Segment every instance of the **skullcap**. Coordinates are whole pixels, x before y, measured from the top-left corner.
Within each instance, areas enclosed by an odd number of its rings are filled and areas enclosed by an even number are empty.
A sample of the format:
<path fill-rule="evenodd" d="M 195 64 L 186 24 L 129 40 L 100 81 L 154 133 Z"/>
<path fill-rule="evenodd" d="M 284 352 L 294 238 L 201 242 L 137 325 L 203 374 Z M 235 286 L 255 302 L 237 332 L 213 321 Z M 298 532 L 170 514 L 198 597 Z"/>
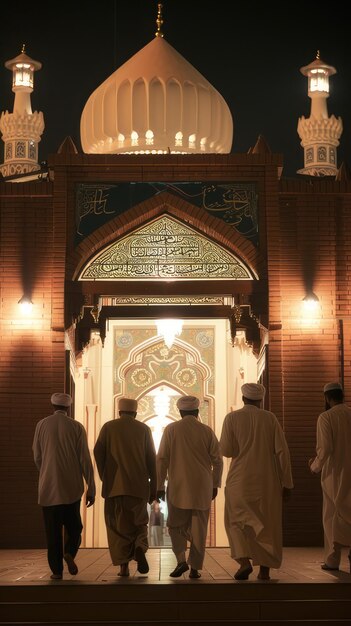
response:
<path fill-rule="evenodd" d="M 118 410 L 121 412 L 137 412 L 138 403 L 137 400 L 133 399 L 125 398 L 120 398 L 118 404 Z"/>
<path fill-rule="evenodd" d="M 183 396 L 179 398 L 177 402 L 177 406 L 180 411 L 184 411 L 188 410 L 191 411 L 195 410 L 199 408 L 199 400 L 197 397 L 193 396 Z"/>
<path fill-rule="evenodd" d="M 260 384 L 251 383 L 247 383 L 243 385 L 242 384 L 241 390 L 244 397 L 251 400 L 259 400 L 263 399 L 265 392 L 265 388 L 264 386 Z"/>
<path fill-rule="evenodd" d="M 336 390 L 342 390 L 342 387 L 340 383 L 338 382 L 330 382 L 325 385 L 323 390 L 324 392 L 325 393 L 329 391 Z"/>
<path fill-rule="evenodd" d="M 51 397 L 51 401 L 52 405 L 59 406 L 69 407 L 72 403 L 72 399 L 70 395 L 65 393 L 53 393 Z"/>

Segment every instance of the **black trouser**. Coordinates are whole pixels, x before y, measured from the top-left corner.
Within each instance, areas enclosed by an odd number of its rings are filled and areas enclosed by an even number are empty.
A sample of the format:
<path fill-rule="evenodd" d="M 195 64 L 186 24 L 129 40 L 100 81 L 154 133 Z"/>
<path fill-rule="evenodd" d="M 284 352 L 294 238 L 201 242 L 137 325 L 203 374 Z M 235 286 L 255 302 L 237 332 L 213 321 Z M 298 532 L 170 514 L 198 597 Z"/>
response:
<path fill-rule="evenodd" d="M 63 554 L 68 553 L 74 558 L 78 551 L 81 541 L 81 534 L 83 527 L 80 514 L 80 499 L 74 503 L 42 507 L 44 519 L 47 543 L 47 554 L 49 566 L 54 574 L 62 574 L 63 568 Z"/>

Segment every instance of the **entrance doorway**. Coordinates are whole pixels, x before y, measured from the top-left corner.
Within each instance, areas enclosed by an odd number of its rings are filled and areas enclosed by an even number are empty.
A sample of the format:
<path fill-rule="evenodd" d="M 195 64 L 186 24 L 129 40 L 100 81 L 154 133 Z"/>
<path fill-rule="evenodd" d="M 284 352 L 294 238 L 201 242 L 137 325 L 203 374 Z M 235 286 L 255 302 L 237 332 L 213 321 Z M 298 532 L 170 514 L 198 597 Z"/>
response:
<path fill-rule="evenodd" d="M 194 395 L 200 398 L 200 419 L 211 427 L 219 439 L 224 418 L 227 412 L 241 406 L 241 384 L 258 380 L 258 363 L 262 368 L 262 357 L 258 359 L 246 341 L 245 331 L 238 332 L 233 345 L 228 319 L 183 319 L 181 332 L 175 336 L 171 345 L 167 345 L 164 336 L 159 334 L 155 319 L 109 319 L 106 328 L 106 336 L 103 344 L 98 333 L 92 331 L 90 341 L 83 352 L 79 363 L 71 364 L 71 372 L 74 376 L 75 386 L 75 417 L 86 427 L 91 453 L 101 427 L 106 421 L 118 418 L 118 399 L 123 396 L 132 397 L 138 400 L 138 419 L 148 424 L 152 430 L 156 450 L 166 424 L 181 418 L 175 403 L 180 395 Z M 89 509 L 82 507 L 84 526 L 83 546 L 88 547 L 107 547 L 100 479 L 96 474 L 97 496 L 95 505 Z M 208 545 L 215 546 L 228 545 L 224 525 L 224 486 L 227 470 L 226 459 L 222 487 L 214 503 L 210 518 Z M 166 518 L 167 510 L 162 511 Z"/>

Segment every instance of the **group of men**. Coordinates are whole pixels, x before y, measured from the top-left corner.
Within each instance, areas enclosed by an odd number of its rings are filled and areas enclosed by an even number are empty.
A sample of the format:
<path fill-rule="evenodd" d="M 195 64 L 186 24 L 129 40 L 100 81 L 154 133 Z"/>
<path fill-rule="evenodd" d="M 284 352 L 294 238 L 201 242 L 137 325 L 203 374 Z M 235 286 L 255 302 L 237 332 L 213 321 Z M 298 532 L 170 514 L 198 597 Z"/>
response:
<path fill-rule="evenodd" d="M 283 430 L 274 414 L 260 407 L 266 391 L 262 384 L 246 383 L 241 387 L 243 407 L 226 415 L 219 441 L 212 429 L 199 418 L 199 399 L 193 396 L 181 396 L 176 402 L 181 418 L 165 427 L 157 455 L 151 429 L 136 418 L 138 405 L 135 399 L 121 398 L 118 405 L 119 419 L 110 420 L 102 426 L 94 448 L 94 456 L 101 481 L 108 543 L 112 563 L 119 567 L 118 576 L 129 577 L 129 562 L 135 559 L 139 573 L 145 574 L 150 570 L 146 555 L 148 548 L 148 504 L 167 499 L 168 513 L 167 526 L 177 564 L 170 576 L 176 579 L 189 570 L 189 578 L 198 579 L 203 566 L 210 509 L 221 485 L 224 456 L 231 459 L 225 487 L 225 508 L 224 521 L 232 558 L 240 565 L 233 578 L 247 581 L 255 565 L 259 565 L 258 580 L 270 580 L 270 568 L 279 568 L 282 561 L 282 501 L 289 497 L 293 486 L 289 449 Z M 47 541 L 48 560 L 53 579 L 62 579 L 64 560 L 71 575 L 77 574 L 78 568 L 75 559 L 81 540 L 82 525 L 80 513 L 80 500 L 86 488 L 86 506 L 94 504 L 95 492 L 93 469 L 84 426 L 67 416 L 72 399 L 68 394 L 58 393 L 51 397 L 54 413 L 37 423 L 33 444 L 34 459 L 39 471 L 39 503 L 42 507 Z M 318 417 L 316 457 L 308 462 L 312 473 L 320 472 L 323 492 L 323 521 L 325 537 L 325 559 L 322 569 L 339 569 L 342 546 L 351 546 L 351 495 L 350 486 L 351 464 L 351 409 L 344 402 L 343 390 L 339 383 L 328 383 L 324 388 L 326 410 Z"/>

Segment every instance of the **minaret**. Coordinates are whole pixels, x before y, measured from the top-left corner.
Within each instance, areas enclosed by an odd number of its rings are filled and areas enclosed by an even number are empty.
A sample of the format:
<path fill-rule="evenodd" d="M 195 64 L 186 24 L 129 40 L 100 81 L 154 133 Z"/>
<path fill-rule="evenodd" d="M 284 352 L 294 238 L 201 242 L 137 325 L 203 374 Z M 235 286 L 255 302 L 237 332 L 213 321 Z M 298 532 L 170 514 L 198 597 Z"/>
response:
<path fill-rule="evenodd" d="M 300 72 L 308 78 L 308 95 L 311 99 L 311 114 L 307 119 L 303 116 L 299 118 L 297 130 L 301 140 L 301 144 L 304 149 L 304 167 L 296 173 L 313 176 L 335 176 L 337 172 L 337 148 L 342 131 L 342 119 L 334 116 L 328 117 L 327 102 L 329 95 L 329 76 L 336 74 L 336 69 L 322 61 L 318 51 L 315 60 L 308 65 L 300 68 Z"/>
<path fill-rule="evenodd" d="M 42 112 L 32 112 L 30 95 L 33 91 L 34 71 L 41 69 L 41 63 L 30 58 L 25 52 L 24 44 L 21 52 L 17 57 L 6 62 L 5 67 L 13 72 L 12 90 L 15 94 L 13 113 L 2 112 L 0 119 L 0 128 L 5 145 L 4 154 L 4 163 L 0 168 L 1 172 L 4 177 L 31 172 L 40 169 L 38 162 L 38 144 L 44 129 L 44 120 Z"/>

